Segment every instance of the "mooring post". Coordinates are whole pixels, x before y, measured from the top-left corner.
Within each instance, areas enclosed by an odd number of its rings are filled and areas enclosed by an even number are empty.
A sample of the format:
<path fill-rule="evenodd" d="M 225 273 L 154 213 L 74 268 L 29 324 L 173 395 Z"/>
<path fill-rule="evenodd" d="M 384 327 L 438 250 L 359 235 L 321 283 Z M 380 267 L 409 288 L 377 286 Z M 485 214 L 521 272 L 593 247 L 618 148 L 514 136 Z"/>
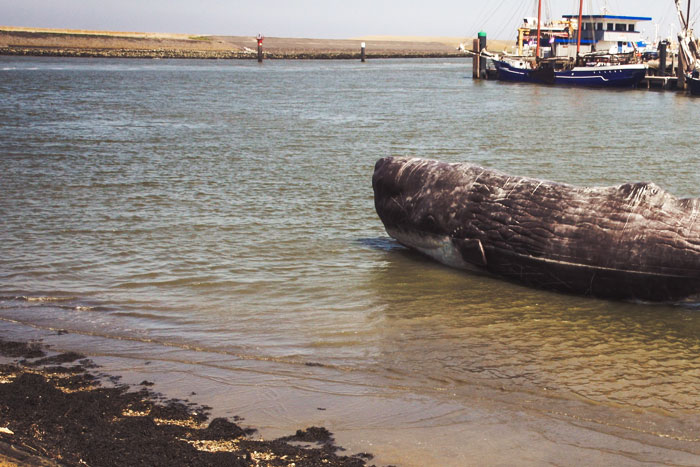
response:
<path fill-rule="evenodd" d="M 677 75 L 676 88 L 682 90 L 686 90 L 685 75 L 685 71 L 686 65 L 685 60 L 683 54 L 679 48 L 678 56 Z"/>
<path fill-rule="evenodd" d="M 256 38 L 257 40 L 257 59 L 259 63 L 262 63 L 263 59 L 263 52 L 262 45 L 264 37 L 260 34 L 258 34 Z"/>
<path fill-rule="evenodd" d="M 473 54 L 473 79 L 479 79 L 480 77 L 479 67 L 480 63 L 479 44 L 479 39 L 474 39 L 473 42 L 473 50 L 472 48 Z"/>
<path fill-rule="evenodd" d="M 479 67 L 480 79 L 487 79 L 487 57 L 480 55 Z M 481 54 L 482 51 L 486 50 L 487 44 L 487 36 L 485 32 L 482 31 L 478 33 L 479 47 L 479 53 Z"/>
<path fill-rule="evenodd" d="M 665 76 L 666 72 L 666 68 L 667 46 L 667 41 L 661 41 L 658 46 L 659 58 L 659 76 Z"/>
<path fill-rule="evenodd" d="M 366 44 L 367 43 L 363 42 L 361 44 L 361 62 L 365 62 L 366 60 Z"/>

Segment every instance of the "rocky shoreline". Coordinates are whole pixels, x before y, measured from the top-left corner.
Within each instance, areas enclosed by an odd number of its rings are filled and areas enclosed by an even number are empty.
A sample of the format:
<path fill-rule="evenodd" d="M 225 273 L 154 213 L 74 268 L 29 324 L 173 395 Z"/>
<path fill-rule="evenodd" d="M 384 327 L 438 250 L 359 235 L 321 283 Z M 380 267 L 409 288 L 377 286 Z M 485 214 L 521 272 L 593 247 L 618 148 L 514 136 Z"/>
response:
<path fill-rule="evenodd" d="M 5 47 L 0 49 L 0 55 L 13 56 L 77 57 L 106 58 L 133 58 L 156 59 L 257 59 L 257 55 L 244 52 L 206 51 L 151 49 L 82 49 L 27 47 Z M 263 59 L 360 59 L 360 53 L 340 52 L 263 52 Z M 465 57 L 464 53 L 401 52 L 403 53 L 370 53 L 366 55 L 367 59 L 408 58 L 436 58 Z"/>
<path fill-rule="evenodd" d="M 257 59 L 257 43 L 254 37 L 236 36 L 197 36 L 177 34 L 127 33 L 96 31 L 48 30 L 32 30 L 25 28 L 0 27 L 0 55 L 15 56 L 82 57 L 117 58 L 184 59 Z M 465 53 L 458 50 L 459 38 L 438 40 L 414 38 L 408 40 L 314 39 L 270 37 L 264 40 L 263 53 L 264 59 L 360 59 L 360 44 L 366 41 L 366 55 L 367 59 L 392 58 L 421 58 L 466 57 Z"/>
<path fill-rule="evenodd" d="M 233 466 L 334 466 L 363 467 L 373 456 L 369 454 L 344 455 L 329 431 L 322 427 L 309 427 L 292 435 L 272 440 L 264 440 L 255 436 L 256 429 L 241 426 L 241 418 L 215 418 L 208 422 L 209 408 L 183 400 L 167 399 L 149 388 L 154 384 L 144 380 L 137 388 L 122 384 L 118 376 L 103 374 L 91 360 L 75 352 L 57 353 L 40 344 L 0 340 L 0 353 L 5 363 L 0 362 L 0 466 L 71 466 L 85 465 L 118 466 L 226 465 Z"/>

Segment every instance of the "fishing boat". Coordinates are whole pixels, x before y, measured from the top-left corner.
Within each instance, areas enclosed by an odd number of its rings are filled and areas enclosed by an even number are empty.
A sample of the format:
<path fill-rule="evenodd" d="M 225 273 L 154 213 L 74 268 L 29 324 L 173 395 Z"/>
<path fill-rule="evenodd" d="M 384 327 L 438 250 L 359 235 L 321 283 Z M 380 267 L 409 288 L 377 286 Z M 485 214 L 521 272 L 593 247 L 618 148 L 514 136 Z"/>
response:
<path fill-rule="evenodd" d="M 544 84 L 558 84 L 597 87 L 632 87 L 636 85 L 645 77 L 647 66 L 643 64 L 625 64 L 605 63 L 575 66 L 571 60 L 549 59 L 541 60 L 534 68 L 530 62 L 505 58 L 493 59 L 500 80 L 537 83 Z"/>
<path fill-rule="evenodd" d="M 690 15 L 690 0 L 688 0 L 687 11 L 687 15 L 684 17 L 680 4 L 680 0 L 674 0 L 682 29 L 678 36 L 679 42 L 679 55 L 684 65 L 685 72 L 684 77 L 691 95 L 700 96 L 700 53 L 697 42 L 689 23 Z"/>
<path fill-rule="evenodd" d="M 543 28 L 541 26 L 541 0 L 538 3 L 538 17 L 525 20 L 526 26 L 519 29 L 518 40 L 518 56 L 502 55 L 490 56 L 501 80 L 547 84 L 604 87 L 634 87 L 646 76 L 647 65 L 635 62 L 639 54 L 636 48 L 637 41 L 629 39 L 636 35 L 635 22 L 652 20 L 646 17 L 617 16 L 607 15 L 582 15 L 582 0 L 580 2 L 578 18 L 573 15 L 563 16 L 564 20 L 544 28 L 544 42 L 550 46 L 546 52 L 547 57 L 542 57 Z M 526 36 L 537 45 L 534 58 L 522 56 L 524 39 Z M 575 32 L 576 55 L 572 56 L 568 46 L 574 41 Z M 528 26 L 536 23 L 537 27 L 533 40 L 532 33 L 535 29 Z M 581 54 L 583 42 L 589 53 Z M 597 46 L 599 50 L 592 50 Z"/>

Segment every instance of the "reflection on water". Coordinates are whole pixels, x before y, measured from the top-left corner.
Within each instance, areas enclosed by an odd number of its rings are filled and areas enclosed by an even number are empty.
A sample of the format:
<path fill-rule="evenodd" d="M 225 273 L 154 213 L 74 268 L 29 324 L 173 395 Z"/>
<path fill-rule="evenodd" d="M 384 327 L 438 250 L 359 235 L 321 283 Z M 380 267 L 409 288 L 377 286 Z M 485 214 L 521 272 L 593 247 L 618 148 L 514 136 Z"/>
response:
<path fill-rule="evenodd" d="M 392 420 L 430 429 L 475 418 L 460 412 L 490 400 L 549 417 L 595 423 L 688 440 L 696 439 L 698 407 L 700 312 L 698 304 L 654 305 L 593 300 L 530 289 L 492 278 L 448 269 L 404 248 L 387 237 L 373 207 L 371 176 L 375 160 L 386 155 L 407 155 L 478 164 L 515 174 L 585 185 L 602 185 L 649 179 L 678 196 L 698 196 L 700 151 L 694 124 L 700 117 L 698 102 L 673 93 L 572 89 L 471 81 L 467 60 L 390 60 L 367 63 L 324 61 L 215 62 L 0 58 L 0 190 L 0 321 L 19 335 L 45 332 L 58 346 L 75 346 L 98 356 L 156 360 L 166 373 L 213 388 L 239 378 L 273 396 L 290 388 L 357 407 L 367 404 L 363 420 L 387 428 Z M 269 420 L 313 406 L 277 398 Z M 406 408 L 419 399 L 421 414 Z"/>
<path fill-rule="evenodd" d="M 383 363 L 411 378 L 421 375 L 450 387 L 476 382 L 496 384 L 509 388 L 544 389 L 566 395 L 574 395 L 593 402 L 618 404 L 639 408 L 657 408 L 673 412 L 696 411 L 700 402 L 694 389 L 700 381 L 700 316 L 695 309 L 681 306 L 623 303 L 575 297 L 530 289 L 493 278 L 454 271 L 434 264 L 408 251 L 395 251 L 385 268 L 377 269 L 369 280 L 384 304 L 382 313 L 387 319 L 393 336 Z M 414 263 L 421 263 L 421 274 L 416 274 Z M 430 343 L 428 347 L 417 347 L 415 342 Z"/>

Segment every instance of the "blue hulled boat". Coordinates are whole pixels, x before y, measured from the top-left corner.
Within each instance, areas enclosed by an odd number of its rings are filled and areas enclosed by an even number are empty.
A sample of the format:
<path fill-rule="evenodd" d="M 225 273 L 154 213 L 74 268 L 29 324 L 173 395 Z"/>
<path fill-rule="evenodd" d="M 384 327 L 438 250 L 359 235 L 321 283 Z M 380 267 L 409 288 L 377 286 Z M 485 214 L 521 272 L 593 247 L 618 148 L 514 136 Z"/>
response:
<path fill-rule="evenodd" d="M 633 87 L 646 77 L 647 65 L 640 62 L 641 54 L 637 22 L 652 20 L 648 17 L 607 15 L 582 15 L 583 1 L 579 1 L 579 15 L 564 15 L 562 20 L 541 24 L 541 0 L 538 1 L 538 18 L 525 18 L 523 24 L 518 30 L 518 55 L 488 55 L 497 70 L 499 80 L 533 83 L 598 87 Z"/>
<path fill-rule="evenodd" d="M 574 66 L 570 61 L 548 60 L 541 61 L 535 68 L 531 67 L 531 62 L 506 58 L 493 58 L 492 60 L 498 72 L 499 80 L 546 84 L 569 85 L 599 87 L 632 87 L 636 85 L 645 77 L 647 68 L 645 64 L 597 64 L 581 66 Z"/>

